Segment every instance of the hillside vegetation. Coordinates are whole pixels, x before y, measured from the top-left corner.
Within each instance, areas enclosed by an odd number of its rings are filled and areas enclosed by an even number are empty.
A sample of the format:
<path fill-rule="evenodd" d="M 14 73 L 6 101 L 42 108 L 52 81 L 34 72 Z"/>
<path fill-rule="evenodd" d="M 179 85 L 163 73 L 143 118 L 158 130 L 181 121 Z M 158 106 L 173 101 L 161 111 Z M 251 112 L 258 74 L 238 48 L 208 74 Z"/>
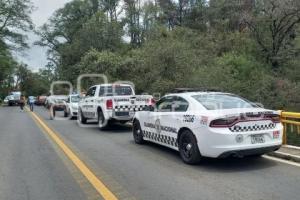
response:
<path fill-rule="evenodd" d="M 260 102 L 270 108 L 300 111 L 300 21 L 300 0 L 263 0 L 259 1 L 251 0 L 169 0 L 73 0 L 62 8 L 56 11 L 46 24 L 36 30 L 41 38 L 35 45 L 45 46 L 49 48 L 48 54 L 49 62 L 46 69 L 40 71 L 47 79 L 43 86 L 53 80 L 66 80 L 76 83 L 77 76 L 84 73 L 97 73 L 106 74 L 111 81 L 120 80 L 128 80 L 134 82 L 139 93 L 144 92 L 152 93 L 157 92 L 166 93 L 177 87 L 217 88 L 223 91 L 236 93 L 253 101 Z M 7 59 L 1 58 L 0 62 L 10 62 L 11 59 L 7 50 L 1 51 L 1 55 L 6 55 Z M 28 83 L 24 82 L 22 87 L 25 91 Z M 1 73 L 0 80 L 4 80 Z M 45 90 L 38 87 L 36 90 Z"/>

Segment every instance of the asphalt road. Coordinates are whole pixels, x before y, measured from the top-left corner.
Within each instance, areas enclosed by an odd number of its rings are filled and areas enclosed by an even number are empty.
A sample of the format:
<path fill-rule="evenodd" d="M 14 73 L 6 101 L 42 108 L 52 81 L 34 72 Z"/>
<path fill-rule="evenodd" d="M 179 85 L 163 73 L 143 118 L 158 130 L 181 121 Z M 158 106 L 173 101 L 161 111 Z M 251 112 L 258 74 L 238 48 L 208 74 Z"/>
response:
<path fill-rule="evenodd" d="M 183 164 L 177 152 L 149 143 L 142 145 L 136 145 L 133 141 L 130 126 L 119 125 L 107 131 L 101 131 L 96 127 L 79 127 L 76 120 L 50 120 L 47 111 L 43 108 L 36 108 L 35 112 L 47 123 L 50 128 L 56 131 L 63 140 L 114 194 L 120 199 L 162 200 L 166 199 L 191 200 L 207 200 L 211 199 L 226 200 L 240 199 L 247 200 L 275 200 L 280 199 L 295 200 L 300 198 L 300 168 L 290 165 L 263 158 L 223 159 L 207 159 L 201 164 L 197 166 L 191 166 Z M 27 112 L 19 112 L 18 107 L 0 107 L 0 199 L 6 200 L 31 199 L 35 200 L 54 199 L 100 199 L 99 195 L 50 138 L 44 133 Z"/>

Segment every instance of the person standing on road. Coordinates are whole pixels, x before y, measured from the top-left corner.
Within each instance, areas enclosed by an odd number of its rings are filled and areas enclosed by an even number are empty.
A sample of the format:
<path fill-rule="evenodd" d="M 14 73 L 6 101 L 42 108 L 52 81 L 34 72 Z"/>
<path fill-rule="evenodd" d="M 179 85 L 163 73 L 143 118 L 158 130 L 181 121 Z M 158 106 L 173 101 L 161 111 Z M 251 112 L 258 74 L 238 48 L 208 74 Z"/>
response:
<path fill-rule="evenodd" d="M 26 99 L 25 101 L 25 97 L 26 96 L 22 95 L 20 97 L 20 104 L 19 102 L 20 106 L 22 112 L 23 110 L 25 105 Z"/>
<path fill-rule="evenodd" d="M 31 112 L 33 112 L 34 106 L 34 101 L 35 101 L 33 96 L 29 96 L 28 101 L 28 103 L 30 107 Z"/>

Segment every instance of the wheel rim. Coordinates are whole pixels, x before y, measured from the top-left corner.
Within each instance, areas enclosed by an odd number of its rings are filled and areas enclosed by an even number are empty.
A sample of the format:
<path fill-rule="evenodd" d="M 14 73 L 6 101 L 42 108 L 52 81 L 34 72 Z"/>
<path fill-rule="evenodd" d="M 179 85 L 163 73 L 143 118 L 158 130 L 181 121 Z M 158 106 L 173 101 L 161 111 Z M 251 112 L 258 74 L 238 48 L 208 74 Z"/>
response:
<path fill-rule="evenodd" d="M 134 129 L 134 135 L 136 139 L 140 137 L 141 135 L 141 130 L 137 124 L 135 124 Z"/>
<path fill-rule="evenodd" d="M 194 146 L 190 138 L 186 136 L 182 139 L 182 151 L 183 155 L 187 158 L 191 158 L 192 154 L 193 154 L 193 150 Z"/>

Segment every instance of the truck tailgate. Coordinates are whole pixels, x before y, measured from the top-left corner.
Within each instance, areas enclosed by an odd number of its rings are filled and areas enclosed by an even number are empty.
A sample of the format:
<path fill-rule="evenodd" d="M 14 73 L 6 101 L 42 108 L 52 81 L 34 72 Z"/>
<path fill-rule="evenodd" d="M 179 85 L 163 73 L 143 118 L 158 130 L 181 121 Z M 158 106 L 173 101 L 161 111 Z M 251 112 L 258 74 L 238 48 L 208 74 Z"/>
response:
<path fill-rule="evenodd" d="M 113 107 L 115 112 L 122 111 L 140 111 L 144 110 L 148 107 L 151 106 L 152 100 L 152 96 L 150 95 L 136 95 L 134 96 L 127 96 L 113 97 Z"/>

